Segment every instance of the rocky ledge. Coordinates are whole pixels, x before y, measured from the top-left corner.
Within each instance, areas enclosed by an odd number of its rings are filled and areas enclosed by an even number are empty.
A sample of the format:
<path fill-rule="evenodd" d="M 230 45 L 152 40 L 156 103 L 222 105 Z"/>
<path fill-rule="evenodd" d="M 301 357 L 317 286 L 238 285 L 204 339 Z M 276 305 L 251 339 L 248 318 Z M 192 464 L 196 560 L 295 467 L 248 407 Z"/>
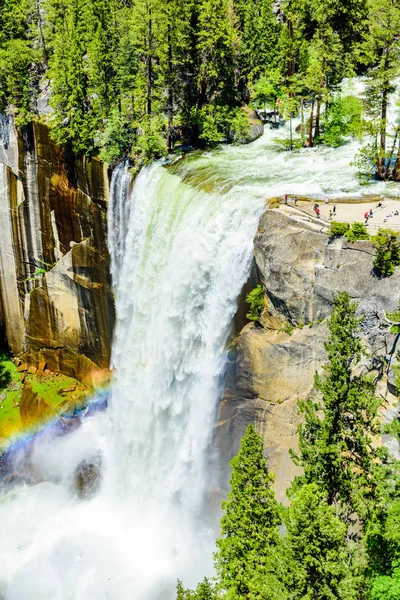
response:
<path fill-rule="evenodd" d="M 249 422 L 254 422 L 262 434 L 271 469 L 276 473 L 276 491 L 280 500 L 285 500 L 285 491 L 297 471 L 289 456 L 289 448 L 296 448 L 297 442 L 296 430 L 299 420 L 297 401 L 308 396 L 313 388 L 314 373 L 322 367 L 325 354 L 323 345 L 327 335 L 327 319 L 332 309 L 334 299 L 338 292 L 347 291 L 359 304 L 359 313 L 365 315 L 362 327 L 363 340 L 370 356 L 365 359 L 363 368 L 375 376 L 378 393 L 384 398 L 385 412 L 384 418 L 393 418 L 398 406 L 388 367 L 397 352 L 397 336 L 390 333 L 385 313 L 394 311 L 398 306 L 400 295 L 400 268 L 389 278 L 378 278 L 373 270 L 374 248 L 368 240 L 350 243 L 343 238 L 331 241 L 323 225 L 274 209 L 267 209 L 262 216 L 254 242 L 254 259 L 259 279 L 265 291 L 266 303 L 260 324 L 247 324 L 235 340 L 229 356 L 225 394 L 220 407 L 220 417 L 217 442 L 225 464 L 237 452 L 240 440 Z"/>

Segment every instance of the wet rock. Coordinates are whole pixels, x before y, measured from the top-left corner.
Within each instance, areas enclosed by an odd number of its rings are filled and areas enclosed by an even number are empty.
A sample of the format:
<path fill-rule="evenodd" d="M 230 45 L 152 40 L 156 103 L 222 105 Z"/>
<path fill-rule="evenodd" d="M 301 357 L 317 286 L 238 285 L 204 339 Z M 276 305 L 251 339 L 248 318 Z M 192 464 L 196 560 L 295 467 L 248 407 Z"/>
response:
<path fill-rule="evenodd" d="M 102 461 L 101 456 L 98 455 L 90 459 L 86 459 L 81 462 L 76 469 L 73 481 L 74 487 L 79 497 L 88 499 L 97 494 L 100 488 L 101 482 Z"/>

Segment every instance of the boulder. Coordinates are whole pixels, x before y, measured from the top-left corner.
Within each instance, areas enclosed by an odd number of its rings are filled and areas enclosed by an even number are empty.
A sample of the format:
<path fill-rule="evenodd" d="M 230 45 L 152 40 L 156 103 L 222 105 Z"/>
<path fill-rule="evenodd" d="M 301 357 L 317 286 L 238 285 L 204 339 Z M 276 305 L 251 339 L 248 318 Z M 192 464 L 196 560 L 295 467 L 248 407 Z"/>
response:
<path fill-rule="evenodd" d="M 97 455 L 90 459 L 84 459 L 77 467 L 74 474 L 73 483 L 74 488 L 79 497 L 87 499 L 91 498 L 96 495 L 100 488 L 101 482 L 102 461 L 101 456 Z"/>

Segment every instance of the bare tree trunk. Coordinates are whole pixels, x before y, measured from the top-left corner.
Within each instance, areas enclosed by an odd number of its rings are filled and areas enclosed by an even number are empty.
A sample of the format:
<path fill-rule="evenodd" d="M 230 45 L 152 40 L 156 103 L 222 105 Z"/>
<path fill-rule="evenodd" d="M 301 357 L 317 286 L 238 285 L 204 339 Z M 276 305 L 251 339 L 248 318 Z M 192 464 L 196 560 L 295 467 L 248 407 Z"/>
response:
<path fill-rule="evenodd" d="M 400 140 L 399 142 L 398 151 L 395 165 L 393 170 L 392 177 L 395 181 L 398 181 L 400 178 Z"/>
<path fill-rule="evenodd" d="M 151 116 L 152 108 L 152 79 L 153 75 L 152 70 L 152 16 L 150 11 L 148 26 L 148 46 L 147 69 L 147 73 L 148 77 L 147 86 L 147 114 Z"/>
<path fill-rule="evenodd" d="M 170 24 L 168 23 L 167 39 L 168 49 L 168 128 L 167 145 L 167 149 L 169 153 L 172 151 L 173 141 L 172 137 L 173 125 L 173 96 L 172 79 L 173 75 L 172 62 L 172 46 L 171 39 Z"/>
<path fill-rule="evenodd" d="M 316 113 L 315 126 L 315 131 L 314 136 L 315 138 L 319 138 L 320 134 L 320 118 L 321 106 L 320 99 L 318 96 L 317 103 Z"/>
<path fill-rule="evenodd" d="M 43 49 L 44 60 L 47 66 L 48 61 L 48 57 L 45 43 L 45 39 L 43 29 L 43 23 L 41 15 L 40 0 L 36 0 L 37 18 L 39 31 L 40 33 L 41 44 Z"/>
<path fill-rule="evenodd" d="M 314 99 L 313 97 L 312 101 L 310 119 L 309 126 L 309 130 L 308 143 L 311 148 L 313 145 L 313 123 L 314 103 Z"/>
<path fill-rule="evenodd" d="M 389 46 L 387 43 L 385 50 L 384 77 L 382 96 L 381 111 L 380 134 L 380 155 L 378 163 L 378 179 L 385 179 L 387 175 L 385 162 L 386 144 L 387 122 L 388 91 L 389 83 L 387 76 L 389 65 Z"/>
<path fill-rule="evenodd" d="M 301 121 L 301 140 L 302 146 L 304 146 L 305 138 L 305 131 L 304 112 L 304 100 L 302 96 L 301 99 L 300 103 Z"/>
<path fill-rule="evenodd" d="M 396 168 L 397 163 L 397 159 L 396 162 L 392 170 L 391 165 L 393 158 L 395 149 L 397 144 L 397 140 L 399 131 L 399 128 L 396 128 L 395 136 L 393 142 L 392 147 L 388 160 L 388 164 L 386 168 L 386 178 L 390 179 L 394 178 L 394 172 Z"/>
<path fill-rule="evenodd" d="M 291 56 L 288 61 L 288 76 L 289 78 L 294 74 L 295 70 L 295 61 L 294 56 Z M 290 39 L 291 40 L 293 40 L 293 24 L 291 20 L 288 20 L 288 31 Z M 291 47 L 291 51 L 292 53 L 292 49 Z"/>

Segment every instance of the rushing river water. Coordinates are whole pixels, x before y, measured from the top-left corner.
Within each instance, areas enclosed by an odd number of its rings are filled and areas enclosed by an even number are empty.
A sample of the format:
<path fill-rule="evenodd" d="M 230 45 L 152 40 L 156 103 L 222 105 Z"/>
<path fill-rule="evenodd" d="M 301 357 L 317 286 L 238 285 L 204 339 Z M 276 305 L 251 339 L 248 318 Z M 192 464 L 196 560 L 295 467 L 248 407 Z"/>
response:
<path fill-rule="evenodd" d="M 337 149 L 312 149 L 290 154 L 277 150 L 275 139 L 288 132 L 267 130 L 263 137 L 247 147 L 226 147 L 210 152 L 196 153 L 167 167 L 158 164 L 142 169 L 133 187 L 128 169 L 122 165 L 114 171 L 110 206 L 109 241 L 118 316 L 112 358 L 115 375 L 109 411 L 87 420 L 76 432 L 47 444 L 42 440 L 35 445 L 34 460 L 48 481 L 34 486 L 21 486 L 3 494 L 0 500 L 0 594 L 7 600 L 171 600 L 178 576 L 189 586 L 212 572 L 214 492 L 218 487 L 213 468 L 213 437 L 225 363 L 225 350 L 240 290 L 249 273 L 252 257 L 252 241 L 266 197 L 287 193 L 336 195 L 384 191 L 383 183 L 361 188 L 349 163 L 358 147 L 356 142 Z M 84 500 L 77 498 L 72 485 L 73 473 L 81 460 L 94 455 L 102 456 L 103 476 L 101 489 L 95 497 Z M 398 185 L 385 187 L 387 193 L 397 195 Z"/>

